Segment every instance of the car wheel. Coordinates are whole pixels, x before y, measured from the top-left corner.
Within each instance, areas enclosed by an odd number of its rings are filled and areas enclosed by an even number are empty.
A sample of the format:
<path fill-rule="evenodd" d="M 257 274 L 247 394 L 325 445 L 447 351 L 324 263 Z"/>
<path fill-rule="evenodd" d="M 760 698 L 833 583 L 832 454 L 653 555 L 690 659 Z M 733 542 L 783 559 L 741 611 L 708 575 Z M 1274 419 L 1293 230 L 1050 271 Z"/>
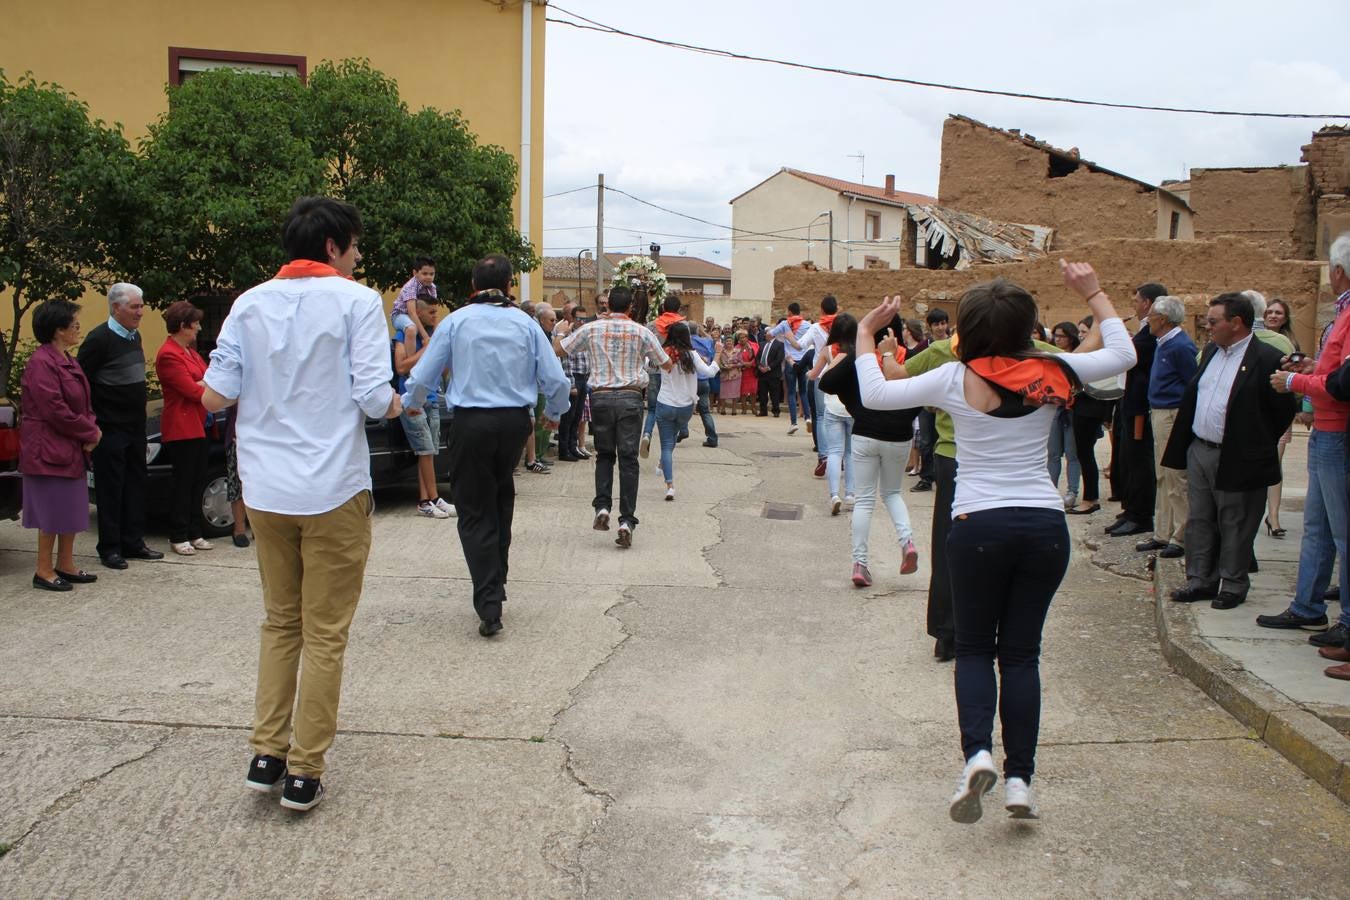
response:
<path fill-rule="evenodd" d="M 221 537 L 229 534 L 233 531 L 234 517 L 227 493 L 227 479 L 224 467 L 213 469 L 209 472 L 201 500 L 201 505 L 203 520 L 203 532 L 205 537 Z"/>

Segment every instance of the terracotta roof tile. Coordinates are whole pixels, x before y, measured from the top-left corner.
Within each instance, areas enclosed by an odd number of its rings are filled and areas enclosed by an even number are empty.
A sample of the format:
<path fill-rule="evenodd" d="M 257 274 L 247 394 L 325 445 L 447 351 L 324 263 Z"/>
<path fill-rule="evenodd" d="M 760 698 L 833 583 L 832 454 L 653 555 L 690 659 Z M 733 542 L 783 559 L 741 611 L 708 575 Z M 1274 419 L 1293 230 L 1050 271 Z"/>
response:
<path fill-rule="evenodd" d="M 897 190 L 888 195 L 883 187 L 852 182 L 790 168 L 784 170 L 796 176 L 841 193 L 856 194 L 895 204 L 934 204 L 938 202 L 935 197 L 921 194 Z"/>
<path fill-rule="evenodd" d="M 731 269 L 698 257 L 663 254 L 660 259 L 661 270 L 669 279 L 731 280 Z M 612 268 L 616 266 L 631 254 L 605 253 L 605 259 Z"/>

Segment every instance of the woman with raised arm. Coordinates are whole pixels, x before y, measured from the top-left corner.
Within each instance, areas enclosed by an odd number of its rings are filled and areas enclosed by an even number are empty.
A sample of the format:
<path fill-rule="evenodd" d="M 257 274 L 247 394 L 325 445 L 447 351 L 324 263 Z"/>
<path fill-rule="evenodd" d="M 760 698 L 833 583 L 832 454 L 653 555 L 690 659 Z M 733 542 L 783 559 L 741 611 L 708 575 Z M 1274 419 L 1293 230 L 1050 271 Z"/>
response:
<path fill-rule="evenodd" d="M 1048 355 L 1033 350 L 1029 338 L 1037 316 L 1037 303 L 1027 291 L 1003 279 L 975 285 L 962 296 L 957 313 L 956 361 L 912 378 L 887 382 L 875 357 L 874 332 L 899 312 L 900 298 L 887 298 L 858 325 L 856 366 L 863 404 L 879 410 L 939 406 L 952 416 L 959 473 L 947 546 L 955 614 L 956 698 L 965 765 L 949 811 L 954 822 L 971 823 L 981 818 L 981 796 L 992 789 L 998 774 L 991 755 L 994 712 L 999 710 L 1005 753 L 1006 807 L 1013 818 L 1037 818 L 1030 791 L 1040 718 L 1039 657 L 1042 631 L 1049 605 L 1067 569 L 1070 545 L 1062 501 L 1046 471 L 1047 440 L 1058 409 L 1071 403 L 1082 384 L 1126 371 L 1136 360 L 1131 340 L 1089 264 L 1061 262 L 1066 286 L 1083 298 L 1100 325 L 1104 348 L 1088 353 Z M 1002 682 L 1001 695 L 994 671 L 996 659 Z"/>

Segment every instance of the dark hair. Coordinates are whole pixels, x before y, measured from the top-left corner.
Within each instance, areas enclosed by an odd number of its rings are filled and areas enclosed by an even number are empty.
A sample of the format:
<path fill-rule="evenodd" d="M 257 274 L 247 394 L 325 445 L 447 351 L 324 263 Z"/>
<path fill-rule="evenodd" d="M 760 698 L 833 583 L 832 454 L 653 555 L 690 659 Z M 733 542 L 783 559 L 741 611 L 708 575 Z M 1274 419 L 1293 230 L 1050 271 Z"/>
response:
<path fill-rule="evenodd" d="M 924 338 L 923 323 L 916 319 L 910 319 L 905 321 L 905 328 L 916 341 L 922 341 Z"/>
<path fill-rule="evenodd" d="M 74 322 L 81 308 L 78 304 L 65 300 L 50 300 L 39 305 L 32 314 L 32 326 L 35 337 L 40 343 L 45 344 L 52 342 L 57 331 L 67 328 Z"/>
<path fill-rule="evenodd" d="M 1089 329 L 1093 326 L 1094 322 L 1094 317 L 1091 315 L 1089 315 L 1080 320 L 1078 324 L 1082 325 L 1086 325 Z"/>
<path fill-rule="evenodd" d="M 675 350 L 674 359 L 675 364 L 685 373 L 691 373 L 696 369 L 691 355 L 693 351 L 689 326 L 684 322 L 674 322 L 668 328 L 664 346 Z"/>
<path fill-rule="evenodd" d="M 473 268 L 471 277 L 474 290 L 479 291 L 494 289 L 509 293 L 513 275 L 511 263 L 507 257 L 501 254 L 491 254 L 477 261 Z"/>
<path fill-rule="evenodd" d="M 363 228 L 359 211 L 351 204 L 325 197 L 301 197 L 290 209 L 282 230 L 282 244 L 291 259 L 301 259 L 324 263 L 330 262 L 327 250 L 327 240 L 332 239 L 340 252 L 345 253 L 354 241 L 362 236 Z"/>
<path fill-rule="evenodd" d="M 1038 319 L 1033 326 L 1033 332 L 1036 336 L 1037 339 L 1045 343 L 1049 343 L 1048 336 L 1043 324 Z"/>
<path fill-rule="evenodd" d="M 1293 340 L 1293 321 L 1292 310 L 1288 302 L 1280 298 L 1273 298 L 1268 302 L 1267 311 L 1276 304 L 1279 304 L 1285 315 L 1285 321 L 1281 327 L 1275 330 Z M 1295 341 L 1295 345 L 1297 350 L 1297 342 Z"/>
<path fill-rule="evenodd" d="M 677 295 L 672 294 L 664 298 L 662 305 L 662 311 L 667 312 L 674 313 L 679 311 L 681 307 L 681 303 L 680 299 Z"/>
<path fill-rule="evenodd" d="M 787 311 L 792 315 L 800 315 L 801 311 L 800 303 L 794 301 L 788 304 Z"/>
<path fill-rule="evenodd" d="M 1136 293 L 1145 298 L 1151 302 L 1157 300 L 1160 296 L 1168 295 L 1168 291 L 1166 287 L 1159 283 L 1153 282 L 1149 282 L 1143 284 L 1136 288 Z"/>
<path fill-rule="evenodd" d="M 933 308 L 926 314 L 926 322 L 930 327 L 938 323 L 949 322 L 950 318 L 947 312 L 941 308 Z"/>
<path fill-rule="evenodd" d="M 858 323 L 854 317 L 847 313 L 840 313 L 833 321 L 827 340 L 830 345 L 838 344 L 841 353 L 847 355 L 853 353 L 857 335 Z"/>
<path fill-rule="evenodd" d="M 623 314 L 631 308 L 633 297 L 631 289 L 622 285 L 611 288 L 608 292 L 608 304 L 611 312 Z"/>
<path fill-rule="evenodd" d="M 1023 288 L 1003 278 L 977 284 L 965 292 L 958 305 L 957 316 L 960 326 L 960 341 L 957 348 L 958 355 L 963 362 L 986 357 L 1028 358 L 1036 354 L 1032 351 L 1030 334 L 1036 322 L 1038 310 L 1034 298 Z"/>
<path fill-rule="evenodd" d="M 436 267 L 435 261 L 432 257 L 424 255 L 419 255 L 414 257 L 411 271 L 415 272 L 425 267 Z"/>
<path fill-rule="evenodd" d="M 879 340 L 891 335 L 895 336 L 897 341 L 901 341 L 903 337 L 903 332 L 908 329 L 905 320 L 897 314 L 891 321 L 880 326 L 875 332 L 874 337 Z"/>
<path fill-rule="evenodd" d="M 838 303 L 836 298 L 831 294 L 827 294 L 822 299 L 820 305 L 821 311 L 827 315 L 832 315 L 837 313 L 838 309 Z"/>
<path fill-rule="evenodd" d="M 1251 329 L 1254 321 L 1254 308 L 1250 299 L 1240 292 L 1225 292 L 1210 300 L 1208 306 L 1223 306 L 1225 310 L 1225 318 L 1230 320 L 1234 318 L 1240 319 L 1247 329 Z"/>
<path fill-rule="evenodd" d="M 1070 321 L 1064 321 L 1054 325 L 1052 331 L 1061 331 L 1070 341 L 1070 350 L 1076 349 L 1080 343 L 1076 324 Z M 1051 342 L 1053 343 L 1053 333 Z"/>
<path fill-rule="evenodd" d="M 163 315 L 168 335 L 174 335 L 184 327 L 199 321 L 203 318 L 203 312 L 195 307 L 190 301 L 182 300 L 173 303 L 164 311 Z"/>

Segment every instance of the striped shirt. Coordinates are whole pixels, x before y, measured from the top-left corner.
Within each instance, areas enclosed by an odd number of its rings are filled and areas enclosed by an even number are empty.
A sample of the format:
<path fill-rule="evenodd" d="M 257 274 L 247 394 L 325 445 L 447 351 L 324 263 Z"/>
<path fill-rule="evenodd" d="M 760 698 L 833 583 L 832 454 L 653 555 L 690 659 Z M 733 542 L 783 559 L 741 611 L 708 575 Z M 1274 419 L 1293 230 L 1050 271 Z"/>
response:
<path fill-rule="evenodd" d="M 580 351 L 588 354 L 590 365 L 590 387 L 595 389 L 643 386 L 648 382 L 645 362 L 661 365 L 669 360 L 655 333 L 621 314 L 588 323 L 560 340 L 560 347 L 570 356 Z"/>

